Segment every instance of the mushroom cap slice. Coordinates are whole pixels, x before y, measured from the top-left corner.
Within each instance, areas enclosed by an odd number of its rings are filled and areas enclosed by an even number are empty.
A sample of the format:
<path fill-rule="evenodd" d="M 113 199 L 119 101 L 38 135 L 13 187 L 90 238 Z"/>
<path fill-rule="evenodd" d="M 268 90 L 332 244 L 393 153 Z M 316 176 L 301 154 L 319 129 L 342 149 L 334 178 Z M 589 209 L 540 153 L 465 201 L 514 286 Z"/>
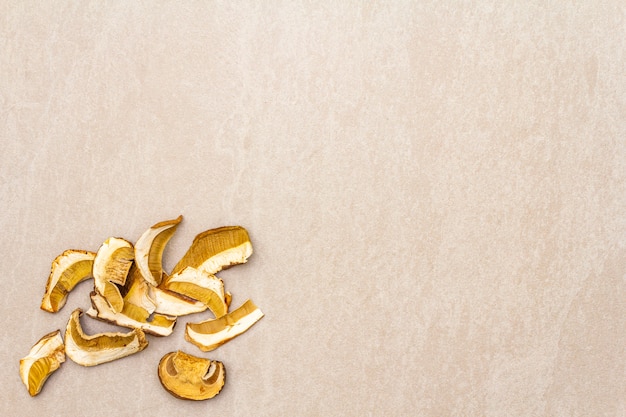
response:
<path fill-rule="evenodd" d="M 145 232 L 143 234 L 135 244 L 135 261 L 145 280 L 155 287 L 161 282 L 163 270 L 162 269 L 162 257 L 165 247 L 175 232 L 178 225 L 182 220 L 182 215 L 175 219 L 158 223 L 154 225 Z"/>
<path fill-rule="evenodd" d="M 185 339 L 194 344 L 203 351 L 211 351 L 244 332 L 265 315 L 262 312 L 251 300 L 247 300 L 244 304 L 235 310 L 219 318 L 198 323 L 186 323 Z"/>
<path fill-rule="evenodd" d="M 153 292 L 156 308 L 155 312 L 161 314 L 177 317 L 202 312 L 208 308 L 204 303 L 192 299 L 180 294 L 164 289 L 158 287 L 154 287 Z"/>
<path fill-rule="evenodd" d="M 225 383 L 225 369 L 222 362 L 197 357 L 185 353 L 181 351 L 171 352 L 163 356 L 158 367 L 158 373 L 160 381 L 163 386 L 169 393 L 178 398 L 193 400 L 204 400 L 209 399 L 219 394 Z"/>
<path fill-rule="evenodd" d="M 65 349 L 59 329 L 42 337 L 31 349 L 28 355 L 20 360 L 20 376 L 31 396 L 36 396 L 41 390 L 48 377 L 55 371 L 56 371 L 65 360 Z"/>
<path fill-rule="evenodd" d="M 178 273 L 188 267 L 192 267 L 206 272 L 210 274 L 214 274 L 232 265 L 245 263 L 253 251 L 251 243 L 247 232 L 243 227 L 237 226 L 227 226 L 209 230 L 197 235 L 187 252 L 181 259 L 173 269 L 172 274 Z"/>
<path fill-rule="evenodd" d="M 126 334 L 122 333 L 101 333 L 93 335 L 86 335 L 83 331 L 80 322 L 80 317 L 83 312 L 79 309 L 75 309 L 68 322 L 65 335 L 67 356 L 75 362 L 83 366 L 93 366 L 119 359 L 133 354 L 142 351 L 148 344 L 143 331 L 140 329 L 134 329 Z"/>
<path fill-rule="evenodd" d="M 227 313 L 227 306 L 225 297 L 223 281 L 215 276 L 204 271 L 190 267 L 186 267 L 183 271 L 172 275 L 163 282 L 163 288 L 201 302 L 207 306 L 213 313 L 216 317 L 220 317 Z"/>
<path fill-rule="evenodd" d="M 129 303 L 125 303 L 121 312 L 115 312 L 101 295 L 96 292 L 92 292 L 91 297 L 92 307 L 86 313 L 88 316 L 128 328 L 141 329 L 146 333 L 152 334 L 158 336 L 169 336 L 173 331 L 177 318 L 159 314 L 151 314 L 146 310 L 139 306 Z"/>
<path fill-rule="evenodd" d="M 156 287 L 152 285 L 143 278 L 143 274 L 139 270 L 135 263 L 131 268 L 124 289 L 127 293 L 123 296 L 125 305 L 129 303 L 142 308 L 150 314 L 155 313 L 176 317 L 205 311 L 208 307 L 201 302 L 163 288 Z"/>
<path fill-rule="evenodd" d="M 150 315 L 156 310 L 156 301 L 153 295 L 154 287 L 148 282 L 144 278 L 137 265 L 133 264 L 130 269 L 124 288 L 122 290 L 124 294 L 123 299 L 125 304 L 130 303 L 145 309 Z"/>
<path fill-rule="evenodd" d="M 133 262 L 134 256 L 134 252 L 133 245 L 125 239 L 112 237 L 105 241 L 98 251 L 94 260 L 93 269 L 94 280 L 96 291 L 102 295 L 116 312 L 120 312 L 123 307 L 123 299 L 119 289 L 115 284 L 124 285 L 130 268 Z"/>
<path fill-rule="evenodd" d="M 41 304 L 41 309 L 50 312 L 58 312 L 66 303 L 68 294 L 79 283 L 87 279 L 92 277 L 92 270 L 94 259 L 96 255 L 94 252 L 70 249 L 65 251 L 54 259 L 48 279 L 45 292 Z"/>

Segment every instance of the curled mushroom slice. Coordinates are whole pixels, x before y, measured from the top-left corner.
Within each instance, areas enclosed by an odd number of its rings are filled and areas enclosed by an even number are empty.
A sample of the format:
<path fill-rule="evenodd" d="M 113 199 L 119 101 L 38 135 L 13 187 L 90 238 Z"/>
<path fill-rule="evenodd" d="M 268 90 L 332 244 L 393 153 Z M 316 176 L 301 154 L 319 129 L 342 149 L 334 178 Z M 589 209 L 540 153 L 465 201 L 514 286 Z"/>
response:
<path fill-rule="evenodd" d="M 28 355 L 20 360 L 20 376 L 28 391 L 31 396 L 36 396 L 41 390 L 44 384 L 50 375 L 59 368 L 61 364 L 65 361 L 65 350 L 62 338 L 59 329 L 42 337 L 31 349 Z"/>
<path fill-rule="evenodd" d="M 161 288 L 153 286 L 145 280 L 136 265 L 132 265 L 125 287 L 124 303 L 129 303 L 142 308 L 150 314 L 157 313 L 168 316 L 172 316 L 176 317 L 201 312 L 206 310 L 208 307 L 201 302 L 171 291 Z"/>
<path fill-rule="evenodd" d="M 121 312 L 115 312 L 101 295 L 92 291 L 91 296 L 92 307 L 85 313 L 90 317 L 95 318 L 118 325 L 123 327 L 141 329 L 145 332 L 151 334 L 158 336 L 169 336 L 173 331 L 177 318 L 159 314 L 152 314 L 140 307 L 130 303 L 125 303 Z"/>
<path fill-rule="evenodd" d="M 148 345 L 144 333 L 141 329 L 134 329 L 126 334 L 122 333 L 103 333 L 92 335 L 86 335 L 83 331 L 80 322 L 80 316 L 83 312 L 77 308 L 72 314 L 68 322 L 65 335 L 67 356 L 75 362 L 83 366 L 93 366 L 119 359 L 141 351 Z"/>
<path fill-rule="evenodd" d="M 207 306 L 203 303 L 171 291 L 157 287 L 153 287 L 153 293 L 156 306 L 155 312 L 161 314 L 177 317 L 202 312 L 206 310 Z"/>
<path fill-rule="evenodd" d="M 223 363 L 193 356 L 180 351 L 167 353 L 159 362 L 158 371 L 159 379 L 164 388 L 172 395 L 179 398 L 193 400 L 204 400 L 209 399 L 219 394 L 224 385 L 225 379 L 225 369 Z"/>
<path fill-rule="evenodd" d="M 124 239 L 112 237 L 105 241 L 98 251 L 94 260 L 93 269 L 94 282 L 96 290 L 106 299 L 114 310 L 118 313 L 123 307 L 123 300 L 119 288 L 114 284 L 124 285 L 130 268 L 134 258 L 134 252 L 132 244 Z"/>
<path fill-rule="evenodd" d="M 161 222 L 156 224 L 149 229 L 140 237 L 135 246 L 135 261 L 145 280 L 155 287 L 161 282 L 162 274 L 162 257 L 164 249 L 176 230 L 177 226 L 183 220 L 181 215 L 177 219 Z"/>
<path fill-rule="evenodd" d="M 219 318 L 198 323 L 188 323 L 186 327 L 185 339 L 194 344 L 203 351 L 210 351 L 215 349 L 235 337 L 243 333 L 264 316 L 260 309 L 249 299 L 244 304 L 237 309 Z"/>
<path fill-rule="evenodd" d="M 188 267 L 179 273 L 174 274 L 164 281 L 163 288 L 199 301 L 206 305 L 212 311 L 216 317 L 220 317 L 227 313 L 223 281 L 215 276 L 203 271 L 195 269 L 191 267 Z"/>
<path fill-rule="evenodd" d="M 196 236 L 192 244 L 187 252 L 173 269 L 172 274 L 178 273 L 188 267 L 192 267 L 206 272 L 210 274 L 214 274 L 227 267 L 237 264 L 245 263 L 253 251 L 247 231 L 243 227 L 237 226 L 228 226 L 206 231 Z"/>
<path fill-rule="evenodd" d="M 156 301 L 153 296 L 154 287 L 144 279 L 143 275 L 140 271 L 136 264 L 133 264 L 130 269 L 126 283 L 122 290 L 124 294 L 123 299 L 125 304 L 130 303 L 140 307 L 146 310 L 150 314 L 154 312 L 156 308 Z"/>
<path fill-rule="evenodd" d="M 95 253 L 81 250 L 67 250 L 54 259 L 46 286 L 46 290 L 41 303 L 41 309 L 50 312 L 57 312 L 64 306 L 67 300 L 68 293 L 73 290 L 77 284 L 87 279 L 92 277 L 92 270 Z"/>

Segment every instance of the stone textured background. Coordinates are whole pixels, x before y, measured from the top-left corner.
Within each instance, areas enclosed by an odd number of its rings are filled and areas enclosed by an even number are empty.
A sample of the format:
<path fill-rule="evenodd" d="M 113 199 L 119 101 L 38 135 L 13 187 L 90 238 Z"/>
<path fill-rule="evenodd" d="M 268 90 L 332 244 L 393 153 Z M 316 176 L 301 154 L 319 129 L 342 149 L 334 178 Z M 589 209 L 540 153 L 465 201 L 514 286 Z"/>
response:
<path fill-rule="evenodd" d="M 622 1 L 545 2 L 541 1 L 323 2 L 52 2 L 0 0 L 0 281 L 2 321 L 0 415 L 7 416 L 296 416 L 626 416 L 626 9 Z M 250 296 L 267 314 L 250 332 L 207 355 L 183 340 L 184 319 L 170 338 L 150 338 L 150 347 L 138 355 L 91 369 L 67 361 L 35 399 L 30 399 L 18 376 L 18 361 L 41 335 L 65 325 L 72 308 L 87 308 L 90 283 L 81 284 L 57 316 L 38 309 L 52 259 L 68 247 L 95 250 L 110 235 L 136 240 L 149 225 L 184 214 L 184 220 L 164 256 L 169 270 L 201 230 L 236 223 L 248 228 L 256 251 L 249 263 L 221 274 L 237 305 Z M 162 390 L 155 373 L 161 355 L 176 349 L 225 361 L 229 379 L 219 397 L 203 404 L 179 401 Z M 89 332 L 112 328 L 84 320 Z"/>

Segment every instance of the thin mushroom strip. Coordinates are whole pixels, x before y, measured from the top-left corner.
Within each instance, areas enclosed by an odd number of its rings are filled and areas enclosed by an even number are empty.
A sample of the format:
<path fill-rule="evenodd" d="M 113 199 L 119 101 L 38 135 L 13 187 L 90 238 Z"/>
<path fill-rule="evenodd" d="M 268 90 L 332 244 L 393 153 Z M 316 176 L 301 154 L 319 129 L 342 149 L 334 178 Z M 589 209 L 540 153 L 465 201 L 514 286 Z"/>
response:
<path fill-rule="evenodd" d="M 182 220 L 182 215 L 176 219 L 162 222 L 156 224 L 149 229 L 140 237 L 135 246 L 135 261 L 145 280 L 153 286 L 159 285 L 161 281 L 163 272 L 162 267 L 162 256 L 166 245 L 172 237 L 175 232 L 178 225 Z"/>
<path fill-rule="evenodd" d="M 186 327 L 185 339 L 194 344 L 203 351 L 211 351 L 246 331 L 254 324 L 264 316 L 260 309 L 249 299 L 239 308 L 219 318 L 198 323 L 188 323 Z"/>

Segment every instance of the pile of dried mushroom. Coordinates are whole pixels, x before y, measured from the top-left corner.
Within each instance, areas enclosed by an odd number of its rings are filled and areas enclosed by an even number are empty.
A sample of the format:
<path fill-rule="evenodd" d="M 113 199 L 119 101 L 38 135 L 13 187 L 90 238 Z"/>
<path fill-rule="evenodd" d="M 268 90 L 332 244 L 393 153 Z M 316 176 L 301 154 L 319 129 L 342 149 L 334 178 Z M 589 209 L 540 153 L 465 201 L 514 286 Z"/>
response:
<path fill-rule="evenodd" d="M 83 313 L 80 309 L 73 310 L 66 328 L 64 343 L 60 330 L 45 335 L 33 347 L 28 355 L 20 361 L 20 375 L 30 394 L 37 395 L 48 377 L 65 361 L 65 355 L 80 365 L 93 366 L 125 357 L 141 351 L 148 345 L 145 335 L 168 336 L 173 332 L 177 317 L 210 310 L 216 318 L 197 323 L 187 323 L 184 338 L 203 351 L 210 351 L 244 332 L 264 316 L 251 300 L 229 313 L 231 294 L 225 291 L 223 281 L 214 274 L 233 265 L 245 263 L 253 251 L 246 229 L 237 226 L 212 229 L 197 235 L 187 252 L 168 275 L 162 270 L 162 256 L 165 247 L 183 218 L 157 223 L 145 232 L 134 245 L 124 239 L 112 237 L 106 240 L 96 253 L 80 250 L 66 250 L 53 261 L 41 307 L 48 312 L 57 312 L 65 305 L 68 294 L 78 283 L 93 277 L 94 290 L 91 294 L 91 308 L 85 313 L 91 317 L 132 329 L 126 333 L 104 333 L 88 335 L 82 330 L 80 319 Z M 177 351 L 166 354 L 159 363 L 158 374 L 163 387 L 174 396 L 185 399 L 200 400 L 211 398 L 218 394 L 224 385 L 225 373 L 224 364 Z"/>

